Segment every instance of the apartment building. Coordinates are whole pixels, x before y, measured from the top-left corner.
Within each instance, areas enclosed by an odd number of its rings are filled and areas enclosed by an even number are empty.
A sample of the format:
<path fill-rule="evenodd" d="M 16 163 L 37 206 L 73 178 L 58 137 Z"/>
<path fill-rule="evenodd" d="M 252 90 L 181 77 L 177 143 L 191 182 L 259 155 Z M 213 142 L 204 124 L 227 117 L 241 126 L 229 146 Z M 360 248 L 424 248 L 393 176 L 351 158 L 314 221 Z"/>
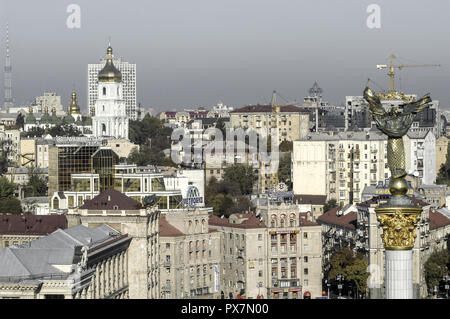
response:
<path fill-rule="evenodd" d="M 267 278 L 267 297 L 275 299 L 289 299 L 314 298 L 322 296 L 322 245 L 321 226 L 313 221 L 310 213 L 300 213 L 298 205 L 286 202 L 277 203 L 270 200 L 265 203 L 257 206 L 257 211 L 266 225 L 267 247 L 267 263 L 269 272 Z"/>
<path fill-rule="evenodd" d="M 230 126 L 233 128 L 241 128 L 245 130 L 249 129 L 255 131 L 262 136 L 268 136 L 269 132 L 266 131 L 273 126 L 275 119 L 273 119 L 272 106 L 270 105 L 258 105 L 245 106 L 230 112 Z M 310 112 L 304 108 L 297 107 L 292 105 L 287 105 L 283 106 L 279 106 L 279 111 L 277 114 L 277 126 L 279 130 L 279 144 L 283 141 L 294 141 L 303 138 L 309 131 L 309 122 Z"/>
<path fill-rule="evenodd" d="M 155 206 L 144 208 L 140 203 L 113 189 L 108 189 L 86 202 L 80 207 L 69 210 L 67 214 L 68 226 L 82 225 L 83 227 L 94 228 L 101 226 L 106 227 L 129 238 L 130 242 L 126 253 L 118 258 L 125 270 L 124 276 L 127 280 L 127 290 L 126 297 L 133 299 L 155 299 L 159 298 L 159 227 L 159 221 L 160 213 Z M 117 260 L 108 259 L 105 263 L 107 273 L 117 267 Z M 91 240 L 95 243 L 95 237 Z M 110 281 L 109 287 L 113 286 Z"/>
<path fill-rule="evenodd" d="M 220 294 L 220 272 L 222 268 L 220 250 L 220 233 L 210 227 L 209 222 L 208 210 L 203 208 L 173 210 L 166 213 L 160 218 L 160 259 L 159 263 L 160 281 L 160 298 L 164 299 L 197 298 L 218 298 Z"/>
<path fill-rule="evenodd" d="M 436 167 L 436 138 L 432 131 L 414 132 L 409 131 L 403 138 L 405 150 L 405 167 L 407 172 L 414 175 L 420 180 L 422 184 L 430 185 L 435 183 L 437 174 Z"/>
<path fill-rule="evenodd" d="M 334 199 L 339 203 L 344 204 L 357 202 L 361 201 L 361 193 L 365 186 L 376 185 L 378 181 L 383 181 L 389 178 L 390 174 L 387 164 L 386 150 L 387 144 L 387 137 L 378 131 L 370 131 L 366 132 L 310 133 L 304 138 L 294 141 L 292 163 L 293 192 L 297 195 L 325 195 L 328 199 Z"/>
<path fill-rule="evenodd" d="M 209 224 L 211 228 L 217 231 L 220 236 L 219 257 L 220 255 L 220 292 L 226 298 L 241 298 L 252 299 L 267 298 L 267 292 L 269 288 L 267 281 L 268 275 L 267 252 L 267 232 L 266 225 L 253 213 L 243 213 L 233 214 L 227 218 L 222 218 L 212 215 L 209 216 Z"/>

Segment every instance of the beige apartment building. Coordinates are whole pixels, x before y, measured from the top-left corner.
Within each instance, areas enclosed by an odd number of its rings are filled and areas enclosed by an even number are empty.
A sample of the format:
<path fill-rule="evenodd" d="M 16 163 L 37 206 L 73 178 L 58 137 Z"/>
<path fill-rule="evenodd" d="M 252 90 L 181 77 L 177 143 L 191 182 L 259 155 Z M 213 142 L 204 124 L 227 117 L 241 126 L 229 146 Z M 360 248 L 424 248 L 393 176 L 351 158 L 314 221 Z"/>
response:
<path fill-rule="evenodd" d="M 126 297 L 132 299 L 159 299 L 159 285 L 160 281 L 159 276 L 159 219 L 160 213 L 155 206 L 148 208 L 143 208 L 140 203 L 113 189 L 107 189 L 95 197 L 91 200 L 85 201 L 84 205 L 77 208 L 69 209 L 67 216 L 68 226 L 82 225 L 89 228 L 94 228 L 105 225 L 130 238 L 131 242 L 126 252 L 119 259 L 123 260 L 127 279 L 127 292 Z M 116 267 L 115 261 L 108 259 L 105 266 L 106 270 Z"/>
<path fill-rule="evenodd" d="M 209 223 L 212 228 L 218 231 L 221 240 L 218 252 L 220 257 L 221 272 L 220 275 L 220 290 L 225 298 L 236 298 L 255 299 L 263 297 L 266 299 L 268 270 L 267 265 L 267 230 L 265 224 L 254 213 L 243 213 L 233 214 L 228 218 L 222 218 L 212 215 L 209 216 Z"/>
<path fill-rule="evenodd" d="M 219 289 L 221 265 L 220 244 L 220 233 L 209 227 L 208 209 L 196 208 L 191 210 L 185 209 L 172 210 L 161 217 L 159 223 L 160 227 L 159 234 L 160 241 L 159 278 L 160 286 L 159 299 L 205 298 L 217 298 L 221 294 Z"/>
<path fill-rule="evenodd" d="M 230 112 L 230 126 L 233 128 L 252 129 L 263 136 L 266 136 L 268 132 L 266 130 L 271 128 L 274 120 L 273 117 L 271 105 L 248 105 Z M 305 137 L 309 131 L 309 113 L 306 109 L 290 105 L 283 106 L 280 106 L 280 110 L 277 116 L 277 126 L 279 130 L 279 142 L 286 141 L 293 141 Z"/>
<path fill-rule="evenodd" d="M 295 195 L 324 195 L 329 199 L 333 199 L 342 204 L 352 203 L 361 201 L 361 194 L 365 186 L 374 185 L 389 178 L 390 174 L 387 164 L 386 150 L 387 137 L 378 131 L 363 132 L 311 133 L 301 139 L 294 141 L 292 165 L 293 190 Z"/>
<path fill-rule="evenodd" d="M 267 275 L 267 297 L 272 299 L 304 299 L 309 298 L 314 299 L 322 296 L 322 245 L 321 226 L 313 221 L 310 213 L 300 213 L 299 207 L 295 204 L 266 202 L 266 205 L 257 205 L 257 210 L 267 226 L 267 265 L 269 273 Z"/>

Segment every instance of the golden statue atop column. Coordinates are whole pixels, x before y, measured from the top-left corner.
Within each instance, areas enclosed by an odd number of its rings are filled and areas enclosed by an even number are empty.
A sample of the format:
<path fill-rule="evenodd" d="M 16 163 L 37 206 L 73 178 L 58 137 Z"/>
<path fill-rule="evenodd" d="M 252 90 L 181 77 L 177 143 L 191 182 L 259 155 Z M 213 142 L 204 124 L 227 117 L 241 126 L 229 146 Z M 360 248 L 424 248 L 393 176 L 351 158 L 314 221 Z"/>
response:
<path fill-rule="evenodd" d="M 421 207 L 413 204 L 407 195 L 408 185 L 405 179 L 406 174 L 405 165 L 405 152 L 402 138 L 408 131 L 417 113 L 422 111 L 429 106 L 431 99 L 429 93 L 418 100 L 397 106 L 393 106 L 390 110 L 386 110 L 382 105 L 379 97 L 367 86 L 364 92 L 364 97 L 369 104 L 369 111 L 372 115 L 378 127 L 384 134 L 388 136 L 387 153 L 387 158 L 388 166 L 391 172 L 391 179 L 389 185 L 389 190 L 392 195 L 388 202 L 378 206 L 375 210 L 379 221 L 383 230 L 382 239 L 387 250 L 407 250 L 413 248 L 415 235 L 414 232 L 417 223 L 420 219 Z"/>

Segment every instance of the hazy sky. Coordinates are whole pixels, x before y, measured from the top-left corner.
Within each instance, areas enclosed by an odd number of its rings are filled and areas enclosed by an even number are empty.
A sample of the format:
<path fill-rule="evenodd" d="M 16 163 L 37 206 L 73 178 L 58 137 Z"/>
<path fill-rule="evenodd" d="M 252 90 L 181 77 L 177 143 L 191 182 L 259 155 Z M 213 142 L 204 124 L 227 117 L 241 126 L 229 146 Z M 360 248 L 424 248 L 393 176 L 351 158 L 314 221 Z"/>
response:
<path fill-rule="evenodd" d="M 376 64 L 387 63 L 389 54 L 393 53 L 403 58 L 400 62 L 439 63 L 441 67 L 403 69 L 399 73 L 403 92 L 421 95 L 430 92 L 433 98 L 440 100 L 442 108 L 450 106 L 450 48 L 449 44 L 450 26 L 450 1 L 370 0 L 173 0 L 124 1 L 120 0 L 38 0 L 0 0 L 0 66 L 3 71 L 5 24 L 9 21 L 13 70 L 13 95 L 18 105 L 30 102 L 45 91 L 54 91 L 63 96 L 64 108 L 68 105 L 71 90 L 75 88 L 79 95 L 79 106 L 86 111 L 87 63 L 97 63 L 105 54 L 109 36 L 116 56 L 137 64 L 137 100 L 146 108 L 152 107 L 159 111 L 192 106 L 212 106 L 220 100 L 226 104 L 237 107 L 247 104 L 270 102 L 273 89 L 289 100 L 302 100 L 314 81 L 318 81 L 324 92 L 324 99 L 336 104 L 344 103 L 345 95 L 361 95 L 368 77 L 386 89 L 388 84 L 385 70 L 376 70 Z M 69 29 L 66 25 L 68 5 L 73 3 L 81 6 L 81 29 Z M 381 9 L 381 29 L 369 29 L 365 22 L 369 15 L 366 11 L 368 4 L 378 4 Z M 4 90 L 0 85 L 0 102 L 3 106 Z"/>

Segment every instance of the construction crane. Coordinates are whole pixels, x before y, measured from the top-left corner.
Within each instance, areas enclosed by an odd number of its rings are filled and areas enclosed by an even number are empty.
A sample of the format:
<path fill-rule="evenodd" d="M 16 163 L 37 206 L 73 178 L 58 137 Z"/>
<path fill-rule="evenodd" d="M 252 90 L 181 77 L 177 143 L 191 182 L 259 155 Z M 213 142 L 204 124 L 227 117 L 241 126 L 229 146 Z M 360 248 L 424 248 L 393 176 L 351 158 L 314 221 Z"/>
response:
<path fill-rule="evenodd" d="M 409 67 L 423 67 L 440 66 L 440 64 L 417 64 L 407 65 L 403 64 L 399 65 L 393 65 L 393 59 L 397 57 L 393 54 L 391 54 L 390 57 L 390 63 L 389 65 L 381 64 L 376 65 L 377 69 L 383 69 L 388 68 L 389 70 L 387 74 L 389 78 L 389 91 L 387 92 L 391 93 L 395 92 L 394 85 L 394 68 L 397 68 L 401 70 L 402 68 Z"/>

